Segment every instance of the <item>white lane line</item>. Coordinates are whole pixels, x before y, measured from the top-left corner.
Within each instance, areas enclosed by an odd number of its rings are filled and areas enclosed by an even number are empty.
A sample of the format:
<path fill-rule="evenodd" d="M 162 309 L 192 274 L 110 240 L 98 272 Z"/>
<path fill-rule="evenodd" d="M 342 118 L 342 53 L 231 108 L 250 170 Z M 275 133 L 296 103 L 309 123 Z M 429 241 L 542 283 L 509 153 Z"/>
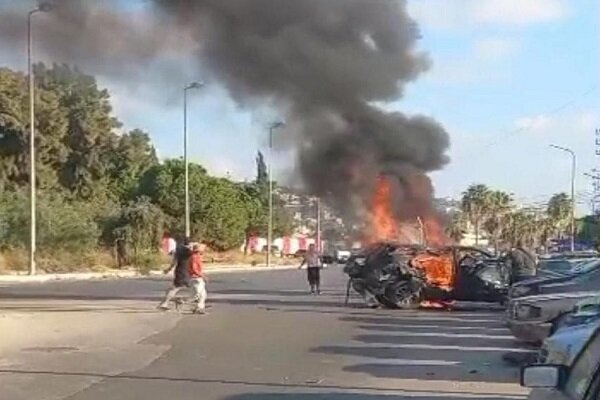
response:
<path fill-rule="evenodd" d="M 441 321 L 462 322 L 474 324 L 475 323 L 501 323 L 503 318 L 491 319 L 477 319 L 467 318 L 445 317 L 421 316 L 403 316 L 392 319 L 395 320 L 405 320 L 412 321 L 416 320 L 429 321 Z"/>
<path fill-rule="evenodd" d="M 533 350 L 510 347 L 467 346 L 445 345 L 414 344 L 413 344 L 384 344 L 386 349 L 402 349 L 425 350 L 444 350 L 463 351 L 474 352 L 478 351 L 483 352 L 504 352 L 537 354 L 537 350 Z M 352 341 L 352 342 L 361 345 L 351 346 L 357 349 L 366 348 L 378 348 L 382 347 L 382 343 L 364 343 L 357 341 Z"/>
<path fill-rule="evenodd" d="M 376 330 L 384 331 L 392 333 L 394 331 L 388 328 L 389 327 L 411 329 L 438 330 L 458 330 L 463 331 L 478 330 L 482 330 L 496 332 L 509 332 L 509 328 L 493 328 L 479 327 L 457 326 L 423 325 L 392 324 L 386 325 L 364 325 L 359 328 L 362 329 L 369 330 L 378 331 Z M 383 327 L 383 329 L 378 329 L 379 327 Z"/>
<path fill-rule="evenodd" d="M 394 359 L 392 360 L 387 360 L 384 362 L 377 361 L 376 365 L 377 367 L 382 366 L 382 367 L 391 366 L 457 366 L 463 363 L 459 361 L 433 360 L 425 360 L 403 359 Z M 370 357 L 362 357 L 362 356 L 358 358 L 365 359 Z"/>
<path fill-rule="evenodd" d="M 385 336 L 392 338 L 396 335 L 398 338 L 405 337 L 429 337 L 458 338 L 488 339 L 495 340 L 515 340 L 514 336 L 510 335 L 498 335 L 476 334 L 445 333 L 441 332 L 423 332 L 401 331 L 390 332 L 390 335 Z"/>
<path fill-rule="evenodd" d="M 470 326 L 448 325 L 421 325 L 399 324 L 379 324 L 371 325 L 361 324 L 360 329 L 375 331 L 379 330 L 392 333 L 394 330 L 389 328 L 421 329 L 430 331 L 433 330 L 444 330 L 469 331 L 504 332 L 509 333 L 511 331 L 507 328 L 488 328 L 484 326 Z M 383 329 L 377 329 L 381 327 Z"/>

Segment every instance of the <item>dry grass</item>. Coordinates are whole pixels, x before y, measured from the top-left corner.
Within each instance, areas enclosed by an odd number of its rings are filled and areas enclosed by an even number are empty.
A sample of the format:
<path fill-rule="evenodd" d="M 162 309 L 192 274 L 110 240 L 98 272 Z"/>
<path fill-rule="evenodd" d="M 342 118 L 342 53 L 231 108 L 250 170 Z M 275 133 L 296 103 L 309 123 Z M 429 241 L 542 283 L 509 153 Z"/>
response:
<path fill-rule="evenodd" d="M 47 251 L 49 250 L 39 250 L 37 257 L 37 265 L 39 270 L 50 273 L 73 272 L 102 272 L 114 268 L 115 266 L 113 258 L 110 252 L 100 249 L 92 249 L 89 251 L 80 253 L 61 250 Z M 25 249 L 16 248 L 3 250 L 0 254 L 0 271 L 26 271 L 28 267 L 28 251 Z"/>
<path fill-rule="evenodd" d="M 104 249 L 92 249 L 88 251 L 79 253 L 62 250 L 51 251 L 43 250 L 38 251 L 37 264 L 39 270 L 50 273 L 85 272 L 102 272 L 116 268 L 116 262 L 111 251 Z M 253 254 L 245 255 L 238 250 L 223 252 L 218 252 L 207 250 L 204 257 L 205 264 L 233 264 L 258 265 L 265 264 L 265 254 Z M 0 252 L 0 272 L 16 272 L 26 271 L 28 267 L 28 253 L 26 249 L 17 248 L 15 249 L 7 249 Z M 167 255 L 152 253 L 138 255 L 138 260 L 133 260 L 141 273 L 147 273 L 151 270 L 161 269 L 171 261 Z M 272 262 L 277 265 L 290 265 L 299 264 L 300 260 L 296 258 L 289 258 L 273 257 Z"/>
<path fill-rule="evenodd" d="M 224 252 L 217 252 L 207 249 L 204 256 L 204 261 L 207 263 L 222 264 L 247 264 L 254 265 L 265 264 L 266 260 L 266 255 L 263 253 L 250 254 L 246 255 L 238 249 Z M 291 257 L 290 258 L 286 257 L 283 258 L 279 257 L 272 257 L 272 263 L 279 265 L 291 265 L 299 263 L 299 259 Z"/>

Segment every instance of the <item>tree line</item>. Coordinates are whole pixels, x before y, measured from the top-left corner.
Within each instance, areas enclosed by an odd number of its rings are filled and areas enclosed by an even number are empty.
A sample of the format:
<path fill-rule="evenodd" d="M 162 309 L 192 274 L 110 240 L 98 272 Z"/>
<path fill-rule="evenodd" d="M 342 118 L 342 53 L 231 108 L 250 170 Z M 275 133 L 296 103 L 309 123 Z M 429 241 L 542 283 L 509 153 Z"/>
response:
<path fill-rule="evenodd" d="M 463 193 L 458 211 L 454 213 L 447 228 L 447 234 L 457 242 L 464 238 L 467 231 L 473 231 L 476 245 L 484 234 L 492 245 L 497 249 L 522 245 L 532 248 L 545 247 L 551 239 L 570 235 L 571 199 L 566 193 L 559 193 L 552 196 L 548 199 L 547 203 L 540 207 L 518 207 L 511 194 L 498 190 L 494 190 L 483 184 L 473 184 Z"/>
<path fill-rule="evenodd" d="M 149 134 L 138 129 L 121 133 L 122 124 L 114 115 L 108 90 L 99 87 L 95 78 L 67 65 L 47 65 L 35 64 L 36 144 L 39 248 L 43 253 L 58 250 L 82 252 L 95 247 L 110 247 L 116 239 L 125 239 L 136 253 L 156 250 L 164 231 L 180 237 L 184 230 L 184 162 L 180 159 L 169 159 L 159 162 Z M 268 177 L 263 157 L 259 152 L 256 161 L 257 173 L 255 181 L 243 182 L 212 176 L 200 165 L 192 163 L 190 167 L 190 191 L 191 229 L 194 238 L 200 238 L 216 250 L 228 250 L 241 245 L 251 234 L 264 235 L 267 229 Z M 6 68 L 0 68 L 0 250 L 26 247 L 29 235 L 29 203 L 27 190 L 29 182 L 29 106 L 26 74 Z M 277 196 L 274 200 L 274 234 L 289 234 L 293 228 L 292 219 Z"/>

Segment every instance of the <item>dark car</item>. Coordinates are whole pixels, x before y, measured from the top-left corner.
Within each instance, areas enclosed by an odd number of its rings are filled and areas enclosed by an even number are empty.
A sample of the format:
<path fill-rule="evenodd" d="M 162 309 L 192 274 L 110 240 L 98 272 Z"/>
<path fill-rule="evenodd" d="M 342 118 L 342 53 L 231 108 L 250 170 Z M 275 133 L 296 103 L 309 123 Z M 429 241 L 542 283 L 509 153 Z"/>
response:
<path fill-rule="evenodd" d="M 556 293 L 583 291 L 591 291 L 600 289 L 600 259 L 594 259 L 575 266 L 570 275 L 548 278 L 541 277 L 528 280 L 514 284 L 509 291 L 509 298 L 512 299 L 527 296 Z"/>
<path fill-rule="evenodd" d="M 590 258 L 558 258 L 540 259 L 540 260 L 537 266 L 537 276 L 550 278 L 563 276 L 572 275 L 574 270 L 577 266 L 586 262 L 590 261 Z"/>
<path fill-rule="evenodd" d="M 486 251 L 470 247 L 452 246 L 440 248 L 424 248 L 420 246 L 383 242 L 374 244 L 349 260 L 344 269 L 350 278 L 348 289 L 352 288 L 364 298 L 367 304 L 373 306 L 381 304 L 387 307 L 403 307 L 417 305 L 424 301 L 444 302 L 458 300 L 469 301 L 502 302 L 506 297 L 508 279 L 502 262 Z"/>

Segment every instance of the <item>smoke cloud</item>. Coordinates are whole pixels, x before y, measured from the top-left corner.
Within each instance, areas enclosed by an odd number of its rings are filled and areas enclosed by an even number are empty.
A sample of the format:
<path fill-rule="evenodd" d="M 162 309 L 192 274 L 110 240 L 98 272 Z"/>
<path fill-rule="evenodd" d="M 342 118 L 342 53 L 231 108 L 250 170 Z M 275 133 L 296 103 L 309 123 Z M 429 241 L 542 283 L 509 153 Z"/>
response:
<path fill-rule="evenodd" d="M 141 18 L 133 21 L 123 17 L 122 2 L 97 2 L 70 0 L 55 0 L 55 10 L 44 19 L 42 43 L 46 52 L 71 62 L 94 66 L 95 71 L 135 79 L 135 71 L 185 53 L 195 55 L 189 64 L 180 67 L 180 77 L 190 68 L 204 68 L 227 89 L 231 96 L 244 107 L 267 103 L 278 110 L 287 122 L 286 128 L 278 133 L 285 136 L 280 146 L 292 146 L 297 156 L 296 169 L 308 191 L 327 200 L 346 216 L 360 222 L 368 209 L 377 177 L 385 175 L 394 182 L 394 205 L 399 218 L 410 219 L 432 215 L 432 185 L 426 173 L 442 168 L 448 161 L 445 153 L 449 145 L 449 138 L 443 127 L 430 118 L 385 111 L 376 104 L 400 98 L 406 85 L 428 69 L 430 62 L 427 56 L 417 51 L 418 28 L 407 12 L 405 0 L 152 0 Z M 23 33 L 22 20 L 17 23 L 14 13 L 2 12 L 0 16 L 0 38 L 15 40 Z"/>

